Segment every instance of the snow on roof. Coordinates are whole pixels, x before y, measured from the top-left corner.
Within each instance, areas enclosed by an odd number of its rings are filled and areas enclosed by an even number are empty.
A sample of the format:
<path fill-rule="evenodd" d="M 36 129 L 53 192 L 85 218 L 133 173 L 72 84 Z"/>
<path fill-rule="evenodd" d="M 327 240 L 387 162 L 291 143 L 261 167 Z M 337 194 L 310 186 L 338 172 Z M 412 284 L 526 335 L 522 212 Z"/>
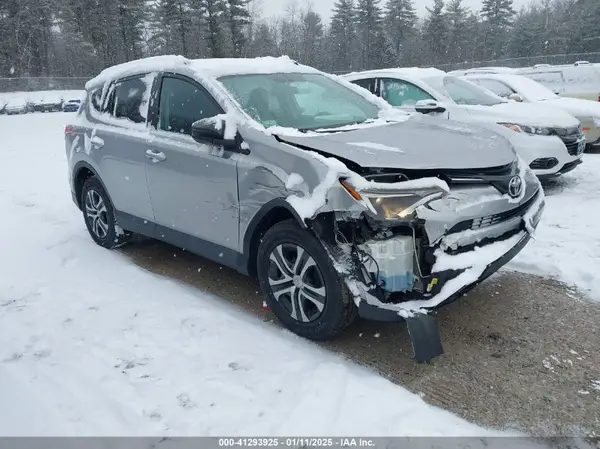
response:
<path fill-rule="evenodd" d="M 319 73 L 319 71 L 313 68 L 299 64 L 291 59 L 287 56 L 279 57 L 242 58 L 204 59 L 191 60 L 191 68 L 204 75 L 216 78 L 224 76 L 240 74 L 258 74 L 281 73 Z"/>
<path fill-rule="evenodd" d="M 446 72 L 432 67 L 426 68 L 413 67 L 411 68 L 393 68 L 373 70 L 361 72 L 354 72 L 344 76 L 348 78 L 358 78 L 364 76 L 371 75 L 394 74 L 406 76 L 410 76 L 416 78 L 423 78 L 437 76 L 442 76 L 446 75 Z"/>
<path fill-rule="evenodd" d="M 103 84 L 108 81 L 142 73 L 181 69 L 187 69 L 197 72 L 200 76 L 216 78 L 229 75 L 242 74 L 294 73 L 319 73 L 316 69 L 298 64 L 287 56 L 277 57 L 265 57 L 250 59 L 241 58 L 201 59 L 190 60 L 182 56 L 167 55 L 165 56 L 158 56 L 141 59 L 113 66 L 106 69 L 86 84 L 86 89 Z"/>

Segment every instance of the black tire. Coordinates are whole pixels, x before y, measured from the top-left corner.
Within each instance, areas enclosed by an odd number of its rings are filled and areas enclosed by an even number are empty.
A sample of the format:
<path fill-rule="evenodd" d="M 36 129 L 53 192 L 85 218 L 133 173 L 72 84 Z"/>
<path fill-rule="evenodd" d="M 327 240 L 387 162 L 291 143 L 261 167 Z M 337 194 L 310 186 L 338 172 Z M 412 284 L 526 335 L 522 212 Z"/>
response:
<path fill-rule="evenodd" d="M 114 214 L 114 209 L 109 197 L 102 184 L 97 177 L 93 176 L 85 181 L 82 189 L 81 198 L 81 202 L 83 215 L 89 234 L 96 243 L 104 248 L 111 249 L 115 248 L 125 243 L 131 235 L 129 232 L 122 231 L 117 225 Z"/>
<path fill-rule="evenodd" d="M 257 260 L 257 270 L 260 286 L 268 306 L 282 323 L 295 334 L 313 340 L 326 340 L 332 338 L 351 324 L 357 316 L 357 308 L 345 284 L 336 270 L 325 248 L 311 232 L 303 229 L 292 219 L 277 224 L 266 233 L 259 248 Z M 299 252 L 298 248 L 302 249 L 300 260 L 296 263 Z M 271 255 L 281 262 L 277 263 L 271 260 Z M 290 293 L 280 293 L 291 289 Z M 313 297 L 310 301 L 306 295 Z M 279 283 L 273 287 L 272 283 Z M 294 270 L 296 275 L 291 276 Z"/>

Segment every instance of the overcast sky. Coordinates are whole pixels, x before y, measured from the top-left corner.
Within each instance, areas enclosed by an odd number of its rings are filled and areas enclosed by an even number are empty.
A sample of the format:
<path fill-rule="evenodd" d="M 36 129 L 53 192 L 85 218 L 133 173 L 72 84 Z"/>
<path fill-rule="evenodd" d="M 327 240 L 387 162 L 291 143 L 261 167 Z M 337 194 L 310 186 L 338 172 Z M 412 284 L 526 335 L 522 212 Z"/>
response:
<path fill-rule="evenodd" d="M 262 14 L 267 17 L 274 16 L 282 14 L 290 3 L 295 2 L 299 5 L 303 6 L 310 2 L 314 11 L 320 13 L 328 22 L 331 17 L 331 10 L 335 0 L 254 0 L 261 3 Z M 416 6 L 420 16 L 424 16 L 426 6 L 431 6 L 434 0 L 415 0 L 414 3 Z M 481 6 L 481 0 L 464 0 L 463 4 L 471 8 L 475 11 L 479 10 Z M 519 9 L 531 0 L 514 0 L 515 9 Z M 380 3 L 385 5 L 385 0 Z"/>

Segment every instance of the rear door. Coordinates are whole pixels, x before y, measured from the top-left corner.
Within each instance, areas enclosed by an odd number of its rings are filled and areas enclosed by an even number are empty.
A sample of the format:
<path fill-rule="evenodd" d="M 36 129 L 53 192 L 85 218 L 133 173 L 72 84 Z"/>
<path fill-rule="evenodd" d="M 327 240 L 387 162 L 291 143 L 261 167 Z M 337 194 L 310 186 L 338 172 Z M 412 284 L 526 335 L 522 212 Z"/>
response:
<path fill-rule="evenodd" d="M 91 94 L 90 114 L 92 122 L 83 136 L 85 150 L 92 159 L 117 211 L 146 220 L 152 221 L 154 217 L 146 182 L 146 168 L 149 162 L 145 155 L 148 137 L 147 122 L 148 101 L 152 87 L 153 77 L 149 75 L 125 78 L 112 83 L 102 105 L 102 88 Z"/>
<path fill-rule="evenodd" d="M 148 187 L 157 224 L 177 233 L 192 236 L 207 242 L 238 251 L 239 205 L 237 179 L 237 164 L 232 154 L 214 146 L 195 142 L 191 136 L 191 128 L 194 121 L 222 114 L 223 110 L 210 94 L 196 81 L 184 76 L 173 74 L 163 74 L 160 81 L 156 113 L 153 119 L 153 136 L 146 148 L 147 155 L 152 161 L 147 170 Z"/>

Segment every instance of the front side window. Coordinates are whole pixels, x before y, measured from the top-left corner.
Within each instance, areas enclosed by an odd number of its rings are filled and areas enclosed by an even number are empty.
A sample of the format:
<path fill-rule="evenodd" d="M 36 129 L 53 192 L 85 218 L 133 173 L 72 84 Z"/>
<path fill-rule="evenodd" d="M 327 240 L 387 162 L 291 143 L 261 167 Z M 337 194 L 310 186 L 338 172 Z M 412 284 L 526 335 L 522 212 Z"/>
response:
<path fill-rule="evenodd" d="M 516 93 L 514 90 L 507 85 L 501 82 L 496 80 L 486 79 L 477 79 L 472 81 L 476 82 L 475 83 L 489 90 L 500 97 L 507 98 Z"/>
<path fill-rule="evenodd" d="M 381 79 L 381 86 L 382 98 L 395 107 L 408 106 L 414 106 L 418 101 L 427 100 L 434 100 L 434 98 L 425 91 L 412 83 L 396 79 Z"/>
<path fill-rule="evenodd" d="M 309 74 L 299 73 L 278 73 L 263 75 L 234 75 L 222 77 L 219 80 L 247 114 L 266 127 L 280 126 L 304 130 L 332 128 L 359 123 L 378 118 L 380 108 L 355 91 L 322 74 L 314 73 Z"/>
<path fill-rule="evenodd" d="M 191 135 L 192 124 L 196 121 L 207 118 L 213 117 L 223 113 L 222 109 L 208 93 L 201 87 L 197 85 L 179 78 L 169 77 L 164 77 L 162 81 L 162 85 L 160 97 L 158 127 L 160 130 L 184 134 Z"/>
<path fill-rule="evenodd" d="M 116 83 L 114 91 L 114 117 L 119 118 L 128 119 L 135 123 L 145 123 L 147 118 L 147 106 L 146 93 L 151 87 L 141 78 L 131 78 Z"/>
<path fill-rule="evenodd" d="M 491 106 L 501 104 L 507 102 L 490 91 L 480 87 L 473 83 L 453 76 L 445 76 L 443 77 L 431 77 L 424 80 L 441 93 L 450 99 L 455 103 L 459 105 L 463 105 L 476 106 L 474 105 Z"/>

